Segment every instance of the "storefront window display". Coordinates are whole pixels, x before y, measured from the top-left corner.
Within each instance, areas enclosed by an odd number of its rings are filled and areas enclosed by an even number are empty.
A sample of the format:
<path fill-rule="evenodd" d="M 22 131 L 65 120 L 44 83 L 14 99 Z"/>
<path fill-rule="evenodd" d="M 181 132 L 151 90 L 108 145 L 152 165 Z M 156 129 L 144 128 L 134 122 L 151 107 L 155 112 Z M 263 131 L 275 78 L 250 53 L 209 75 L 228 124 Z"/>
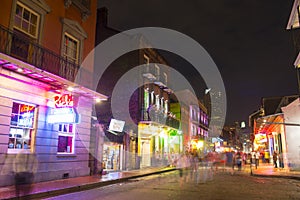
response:
<path fill-rule="evenodd" d="M 112 143 L 108 144 L 104 144 L 103 164 L 104 169 L 107 171 L 113 171 L 120 170 L 120 153 L 121 145 L 116 144 Z"/>
<path fill-rule="evenodd" d="M 34 129 L 34 124 L 35 112 L 36 106 L 20 102 L 13 102 L 11 117 L 10 128 L 8 146 L 8 152 L 14 152 L 15 150 L 30 149 L 31 145 L 32 137 Z"/>
<path fill-rule="evenodd" d="M 74 148 L 75 130 L 75 124 L 59 124 L 58 129 L 59 133 L 58 138 L 58 145 L 57 152 L 60 153 L 74 153 Z"/>

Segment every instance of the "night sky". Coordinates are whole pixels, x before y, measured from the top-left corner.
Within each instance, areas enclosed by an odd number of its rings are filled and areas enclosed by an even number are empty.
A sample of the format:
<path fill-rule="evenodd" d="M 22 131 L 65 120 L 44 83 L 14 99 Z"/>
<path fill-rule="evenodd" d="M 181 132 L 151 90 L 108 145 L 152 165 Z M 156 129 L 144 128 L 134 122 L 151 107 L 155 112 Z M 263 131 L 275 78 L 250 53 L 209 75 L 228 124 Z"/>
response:
<path fill-rule="evenodd" d="M 225 85 L 227 98 L 227 109 L 226 124 L 231 124 L 235 121 L 248 121 L 248 116 L 260 107 L 262 97 L 293 95 L 298 94 L 296 70 L 293 64 L 297 55 L 293 46 L 292 31 L 286 29 L 293 2 L 292 0 L 255 0 L 251 1 L 239 0 L 221 0 L 217 1 L 199 0 L 180 1 L 176 0 L 153 0 L 149 1 L 133 0 L 99 0 L 98 7 L 108 7 L 108 26 L 121 31 L 141 27 L 160 27 L 172 29 L 185 34 L 192 38 L 205 48 L 219 68 Z M 195 74 L 191 65 L 184 60 L 175 55 L 165 55 L 170 65 L 181 72 L 191 83 L 199 95 L 203 95 L 205 86 L 200 74 Z"/>

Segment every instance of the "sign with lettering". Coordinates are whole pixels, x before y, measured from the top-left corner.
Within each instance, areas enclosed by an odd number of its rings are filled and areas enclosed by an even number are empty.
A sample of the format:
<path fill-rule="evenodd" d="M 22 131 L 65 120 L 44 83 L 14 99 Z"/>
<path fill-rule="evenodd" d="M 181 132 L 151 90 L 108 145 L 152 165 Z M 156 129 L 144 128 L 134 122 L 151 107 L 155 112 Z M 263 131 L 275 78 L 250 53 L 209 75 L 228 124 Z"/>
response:
<path fill-rule="evenodd" d="M 56 108 L 73 107 L 74 106 L 74 102 L 73 97 L 71 94 L 64 94 L 60 95 L 56 95 L 53 97 L 54 103 Z"/>
<path fill-rule="evenodd" d="M 109 130 L 118 132 L 122 132 L 125 124 L 125 121 L 118 120 L 114 119 L 111 119 L 109 126 Z"/>
<path fill-rule="evenodd" d="M 51 108 L 48 114 L 47 119 L 48 123 L 79 123 L 79 120 L 80 116 L 77 112 L 75 108 L 70 108 L 66 107 L 64 108 Z"/>
<path fill-rule="evenodd" d="M 20 104 L 21 108 L 20 106 L 20 113 L 29 112 L 34 110 L 35 108 L 35 106 L 28 105 L 24 104 Z"/>

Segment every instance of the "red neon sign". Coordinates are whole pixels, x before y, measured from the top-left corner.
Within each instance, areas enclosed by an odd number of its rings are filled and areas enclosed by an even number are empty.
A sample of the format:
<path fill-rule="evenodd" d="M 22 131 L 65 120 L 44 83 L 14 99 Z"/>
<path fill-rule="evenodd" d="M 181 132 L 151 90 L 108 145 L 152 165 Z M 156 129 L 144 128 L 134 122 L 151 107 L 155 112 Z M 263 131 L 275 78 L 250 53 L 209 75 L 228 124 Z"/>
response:
<path fill-rule="evenodd" d="M 21 103 L 20 111 L 21 113 L 26 112 L 28 112 L 33 111 L 35 107 L 33 106 L 22 104 Z"/>
<path fill-rule="evenodd" d="M 74 106 L 74 102 L 73 97 L 71 94 L 65 94 L 61 95 L 56 95 L 52 98 L 54 98 L 55 107 L 58 108 L 68 107 L 72 107 Z"/>

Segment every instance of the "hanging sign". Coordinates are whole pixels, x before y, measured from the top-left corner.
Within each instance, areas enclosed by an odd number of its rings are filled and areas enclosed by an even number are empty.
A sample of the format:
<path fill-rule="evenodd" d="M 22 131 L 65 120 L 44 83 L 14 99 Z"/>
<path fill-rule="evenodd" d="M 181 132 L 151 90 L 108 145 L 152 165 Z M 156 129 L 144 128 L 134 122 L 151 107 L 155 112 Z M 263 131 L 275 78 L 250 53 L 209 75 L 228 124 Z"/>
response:
<path fill-rule="evenodd" d="M 125 124 L 125 121 L 118 120 L 114 119 L 111 119 L 109 126 L 109 130 L 118 132 L 122 132 Z"/>

